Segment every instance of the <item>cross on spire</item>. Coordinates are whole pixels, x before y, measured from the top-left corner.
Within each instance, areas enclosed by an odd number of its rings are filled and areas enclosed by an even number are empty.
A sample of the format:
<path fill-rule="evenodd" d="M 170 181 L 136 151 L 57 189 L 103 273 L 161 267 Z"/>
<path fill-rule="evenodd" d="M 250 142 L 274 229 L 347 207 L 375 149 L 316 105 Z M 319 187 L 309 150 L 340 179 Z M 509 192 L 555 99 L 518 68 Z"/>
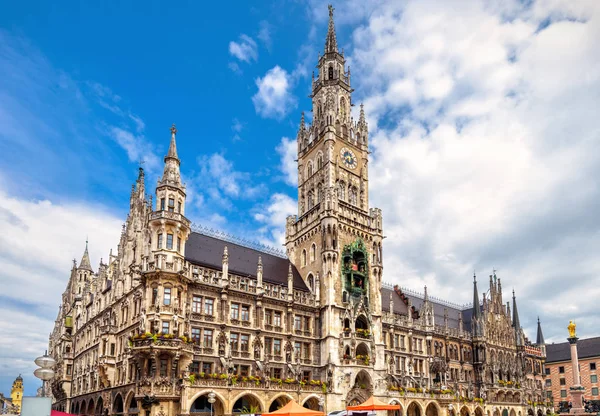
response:
<path fill-rule="evenodd" d="M 176 135 L 177 131 L 176 125 L 173 123 L 171 128 L 170 129 L 170 130 L 172 134 L 172 135 Z"/>

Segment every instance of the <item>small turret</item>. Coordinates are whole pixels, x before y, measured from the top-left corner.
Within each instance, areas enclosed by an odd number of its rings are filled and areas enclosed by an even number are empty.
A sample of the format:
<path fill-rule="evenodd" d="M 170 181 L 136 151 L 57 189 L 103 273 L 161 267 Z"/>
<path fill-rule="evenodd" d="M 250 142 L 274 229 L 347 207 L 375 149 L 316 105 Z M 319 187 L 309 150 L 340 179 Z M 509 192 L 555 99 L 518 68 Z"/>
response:
<path fill-rule="evenodd" d="M 290 262 L 289 264 L 287 280 L 288 288 L 288 301 L 294 300 L 293 299 L 293 278 L 292 263 Z"/>
<path fill-rule="evenodd" d="M 88 241 L 86 238 L 86 245 L 85 250 L 78 268 L 81 270 L 85 270 L 91 272 L 93 272 L 89 256 L 88 247 Z"/>
<path fill-rule="evenodd" d="M 223 286 L 227 285 L 229 281 L 228 272 L 228 259 L 229 259 L 227 246 L 225 246 L 222 258 L 222 286 Z"/>
<path fill-rule="evenodd" d="M 258 259 L 257 272 L 257 287 L 262 288 L 263 282 L 263 271 L 262 256 L 259 255 Z"/>

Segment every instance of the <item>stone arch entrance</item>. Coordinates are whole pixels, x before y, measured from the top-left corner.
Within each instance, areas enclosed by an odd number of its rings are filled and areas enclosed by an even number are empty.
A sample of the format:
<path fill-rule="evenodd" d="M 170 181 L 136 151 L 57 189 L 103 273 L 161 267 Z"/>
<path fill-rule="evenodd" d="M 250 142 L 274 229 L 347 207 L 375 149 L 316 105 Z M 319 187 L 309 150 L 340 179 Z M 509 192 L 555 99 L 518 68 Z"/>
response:
<path fill-rule="evenodd" d="M 95 411 L 95 415 L 101 415 L 103 414 L 103 410 L 104 404 L 103 406 L 103 401 L 102 397 L 99 397 L 96 403 Z"/>
<path fill-rule="evenodd" d="M 354 388 L 367 389 L 371 389 L 372 385 L 371 378 L 368 372 L 364 371 L 366 370 L 361 370 L 357 375 L 355 379 L 354 386 Z"/>
<path fill-rule="evenodd" d="M 304 401 L 303 406 L 305 408 L 318 411 L 320 406 L 319 405 L 319 400 L 315 397 L 310 397 Z"/>
<path fill-rule="evenodd" d="M 439 412 L 437 406 L 432 402 L 428 404 L 425 411 L 425 415 L 428 416 L 438 416 L 439 414 Z"/>
<path fill-rule="evenodd" d="M 475 412 L 475 416 L 483 416 L 484 414 L 482 408 L 478 407 L 476 407 Z"/>
<path fill-rule="evenodd" d="M 86 411 L 86 400 L 83 400 L 79 405 L 79 410 L 78 414 L 84 415 Z"/>
<path fill-rule="evenodd" d="M 537 411 L 537 415 L 539 416 L 543 416 L 543 413 L 541 409 L 538 409 Z"/>
<path fill-rule="evenodd" d="M 534 416 L 534 412 L 533 409 L 529 408 L 527 412 L 528 415 L 530 416 Z"/>
<path fill-rule="evenodd" d="M 92 416 L 95 414 L 94 411 L 95 407 L 94 404 L 94 400 L 92 399 L 91 398 L 88 404 L 86 414 Z"/>
<path fill-rule="evenodd" d="M 291 399 L 286 395 L 280 395 L 272 400 L 268 410 L 269 412 L 273 412 L 279 409 L 287 404 Z"/>
<path fill-rule="evenodd" d="M 421 409 L 419 405 L 415 402 L 412 402 L 408 405 L 407 410 L 407 416 L 421 416 Z"/>
<path fill-rule="evenodd" d="M 114 401 L 113 406 L 113 410 L 112 414 L 115 416 L 123 416 L 124 412 L 124 405 L 123 400 L 121 394 L 117 394 Z"/>
<path fill-rule="evenodd" d="M 468 408 L 465 406 L 463 406 L 460 411 L 460 415 L 463 416 L 470 416 L 470 414 Z"/>
<path fill-rule="evenodd" d="M 190 408 L 190 415 L 210 415 L 212 409 L 212 414 L 215 415 L 223 414 L 225 413 L 223 401 L 215 394 L 215 402 L 211 404 L 209 401 L 209 394 L 207 393 L 202 395 L 201 395 L 195 399 Z"/>
<path fill-rule="evenodd" d="M 508 411 L 507 409 L 503 409 L 502 414 L 502 416 L 508 416 Z"/>
<path fill-rule="evenodd" d="M 511 409 L 510 412 L 510 416 L 517 416 L 517 415 L 514 409 Z"/>
<path fill-rule="evenodd" d="M 244 394 L 235 401 L 232 408 L 232 414 L 253 413 L 262 413 L 262 406 L 258 398 L 251 394 Z"/>
<path fill-rule="evenodd" d="M 389 404 L 394 405 L 400 405 L 400 409 L 398 410 L 388 410 L 387 412 L 387 416 L 402 416 L 403 414 L 403 410 L 402 406 L 398 400 L 391 400 Z"/>
<path fill-rule="evenodd" d="M 139 414 L 138 402 L 135 398 L 133 392 L 131 392 L 128 401 L 128 406 L 127 404 L 128 413 L 127 411 L 128 416 L 138 416 Z"/>

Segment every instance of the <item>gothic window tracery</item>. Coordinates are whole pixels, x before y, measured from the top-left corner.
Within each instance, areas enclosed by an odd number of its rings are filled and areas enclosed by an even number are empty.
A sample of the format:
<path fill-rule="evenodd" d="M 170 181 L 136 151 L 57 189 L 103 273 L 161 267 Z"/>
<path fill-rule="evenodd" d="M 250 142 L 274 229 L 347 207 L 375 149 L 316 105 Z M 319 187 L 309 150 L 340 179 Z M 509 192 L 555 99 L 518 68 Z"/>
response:
<path fill-rule="evenodd" d="M 343 181 L 340 181 L 339 186 L 339 199 L 345 201 L 346 199 L 345 185 Z"/>

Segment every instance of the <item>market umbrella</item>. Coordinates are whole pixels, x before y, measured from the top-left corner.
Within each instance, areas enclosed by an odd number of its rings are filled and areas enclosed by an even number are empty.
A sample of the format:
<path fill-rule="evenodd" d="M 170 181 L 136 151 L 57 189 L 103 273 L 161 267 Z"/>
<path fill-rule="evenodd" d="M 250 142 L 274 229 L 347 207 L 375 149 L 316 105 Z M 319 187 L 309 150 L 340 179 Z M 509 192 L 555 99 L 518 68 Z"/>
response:
<path fill-rule="evenodd" d="M 280 409 L 273 412 L 267 413 L 263 413 L 262 416 L 301 416 L 324 416 L 324 412 L 308 409 L 303 407 L 296 402 L 292 400 Z"/>
<path fill-rule="evenodd" d="M 364 411 L 385 410 L 400 410 L 400 404 L 394 405 L 385 403 L 379 400 L 372 396 L 366 401 L 360 405 L 352 406 L 347 407 L 347 410 L 358 411 Z"/>

